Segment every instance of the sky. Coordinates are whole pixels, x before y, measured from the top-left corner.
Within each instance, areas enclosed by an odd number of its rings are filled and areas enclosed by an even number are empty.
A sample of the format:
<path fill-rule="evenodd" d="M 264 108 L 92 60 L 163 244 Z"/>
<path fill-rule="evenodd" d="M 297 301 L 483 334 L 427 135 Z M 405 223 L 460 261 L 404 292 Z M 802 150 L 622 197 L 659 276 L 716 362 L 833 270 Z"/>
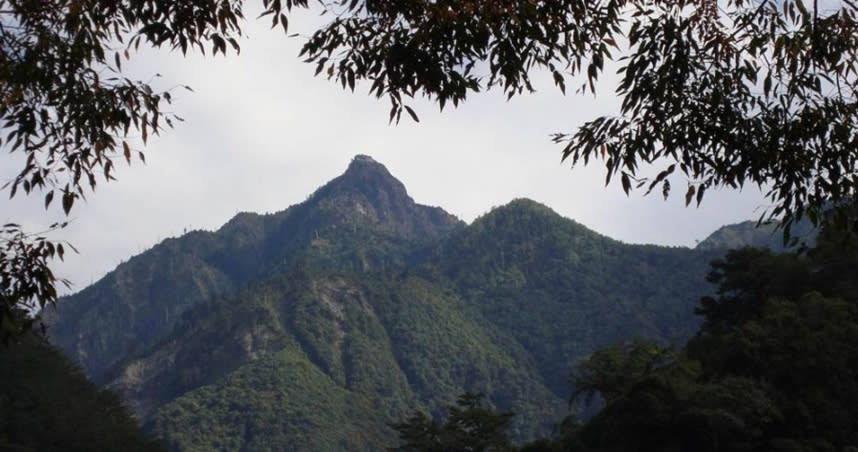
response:
<path fill-rule="evenodd" d="M 70 225 L 52 236 L 73 244 L 79 251 L 54 268 L 57 275 L 72 280 L 72 292 L 86 287 L 122 262 L 166 238 L 194 229 L 214 230 L 239 212 L 274 213 L 306 199 L 316 189 L 343 172 L 355 154 L 369 154 L 403 182 L 417 203 L 438 206 L 468 222 L 516 198 L 531 198 L 598 232 L 625 242 L 689 247 L 723 225 L 757 218 L 768 205 L 758 189 L 710 191 L 700 207 L 684 207 L 684 180 L 674 181 L 675 192 L 666 202 L 660 194 L 625 196 L 618 183 L 605 187 L 603 167 L 598 163 L 574 168 L 560 161 L 562 146 L 551 142 L 550 133 L 571 131 L 588 119 L 617 112 L 618 100 L 612 95 L 614 78 L 607 76 L 596 95 L 561 94 L 546 77 L 537 76 L 537 93 L 507 100 L 499 90 L 474 96 L 458 108 L 439 111 L 436 105 L 420 100 L 410 103 L 421 118 L 417 124 L 404 115 L 399 125 L 388 124 L 389 101 L 367 95 L 368 85 L 358 85 L 353 93 L 313 73 L 315 68 L 296 57 L 303 38 L 286 38 L 280 30 L 270 30 L 265 20 L 248 20 L 240 55 L 186 56 L 164 50 L 139 52 L 126 67 L 129 74 L 163 87 L 190 85 L 194 91 L 175 90 L 172 110 L 186 120 L 140 147 L 146 154 L 146 164 L 119 165 L 116 182 L 101 185 L 70 212 Z M 34 231 L 64 217 L 58 209 L 44 210 L 41 196 L 16 196 L 13 200 L 0 200 L 0 222 L 15 221 Z M 291 31 L 307 33 L 319 19 L 299 11 L 290 20 Z M 21 161 L 7 155 L 0 176 L 4 182 L 15 175 Z"/>

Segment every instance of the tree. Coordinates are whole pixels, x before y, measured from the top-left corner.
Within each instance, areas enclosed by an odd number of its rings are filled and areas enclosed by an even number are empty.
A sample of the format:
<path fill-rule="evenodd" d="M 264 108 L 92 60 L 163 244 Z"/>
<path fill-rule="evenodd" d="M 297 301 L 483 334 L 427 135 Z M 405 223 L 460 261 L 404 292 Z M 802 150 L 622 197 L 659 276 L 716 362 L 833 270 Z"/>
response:
<path fill-rule="evenodd" d="M 606 405 L 595 417 L 563 439 L 574 446 L 563 450 L 617 451 L 640 450 L 768 451 L 773 450 L 853 450 L 858 444 L 858 388 L 855 365 L 858 355 L 858 310 L 854 285 L 855 255 L 832 246 L 833 237 L 823 231 L 819 248 L 802 256 L 747 249 L 729 252 L 724 259 L 714 262 L 708 279 L 718 285 L 718 298 L 704 297 L 699 312 L 706 319 L 695 337 L 679 351 L 639 341 L 598 351 L 579 365 L 576 383 L 579 393 L 600 393 Z"/>
<path fill-rule="evenodd" d="M 675 360 L 659 368 L 628 376 L 628 381 L 600 412 L 576 431 L 571 432 L 572 438 L 561 438 L 566 444 L 577 444 L 577 450 L 600 451 L 663 450 L 705 451 L 753 450 L 752 445 L 760 441 L 760 428 L 779 414 L 767 393 L 765 385 L 752 379 L 730 375 L 708 381 L 701 371 L 699 362 L 688 358 L 684 352 L 674 354 Z M 627 359 L 636 360 L 643 349 L 626 349 Z M 601 363 L 590 363 L 597 366 Z"/>
<path fill-rule="evenodd" d="M 55 300 L 57 295 L 55 285 L 56 279 L 48 265 L 48 260 L 55 256 L 63 257 L 64 249 L 61 243 L 55 245 L 40 235 L 34 238 L 25 234 L 17 224 L 6 224 L 0 230 L 0 341 L 7 343 L 32 327 L 35 319 L 29 314 L 44 305 L 44 302 Z"/>
<path fill-rule="evenodd" d="M 86 377 L 83 372 L 42 336 L 34 332 L 20 337 L 19 343 L 6 347 L 0 347 L 0 451 L 45 451 L 82 452 L 95 451 L 166 452 L 165 448 L 156 440 L 146 436 L 135 419 L 116 394 L 109 390 L 99 388 Z"/>
<path fill-rule="evenodd" d="M 333 17 L 304 43 L 302 54 L 322 74 L 350 89 L 366 80 L 372 94 L 391 101 L 390 119 L 398 121 L 403 111 L 418 119 L 406 99 L 425 95 L 441 107 L 466 101 L 468 94 L 497 87 L 509 97 L 533 91 L 532 74 L 546 70 L 563 93 L 568 81 L 581 80 L 580 92 L 595 92 L 600 76 L 615 62 L 622 77 L 615 91 L 622 100 L 620 115 L 596 118 L 570 133 L 557 133 L 553 139 L 564 144 L 563 159 L 577 165 L 600 159 L 606 167 L 606 182 L 619 179 L 623 191 L 659 189 L 666 197 L 681 176 L 687 204 L 701 202 L 708 189 L 753 184 L 764 189 L 773 205 L 760 219 L 780 219 L 787 237 L 792 223 L 806 216 L 814 223 L 838 223 L 858 232 L 858 216 L 853 214 L 858 184 L 858 141 L 854 118 L 858 110 L 858 4 L 850 0 L 729 0 L 720 3 L 713 0 L 495 0 L 334 0 L 318 6 Z M 157 1 L 153 0 L 0 0 L 0 115 L 3 149 L 23 154 L 23 168 L 7 188 L 13 196 L 17 190 L 43 193 L 46 207 L 57 196 L 65 212 L 99 181 L 111 180 L 114 160 L 133 158 L 128 134 L 139 133 L 143 141 L 178 119 L 161 110 L 171 95 L 122 76 L 120 63 L 142 44 L 216 53 L 238 48 L 242 15 L 242 0 Z M 307 6 L 306 0 L 262 0 L 264 15 L 286 30 L 288 9 Z M 37 280 L 41 295 L 32 299 L 39 307 L 52 300 L 54 278 Z M 3 274 L 4 310 L 26 299 L 5 287 L 14 285 L 11 275 Z M 34 239 L 26 234 L 2 237 L 11 244 Z M 29 262 L 43 268 L 52 255 L 40 254 Z M 17 255 L 2 254 L 0 261 L 15 259 Z"/>
<path fill-rule="evenodd" d="M 444 424 L 439 424 L 418 410 L 407 422 L 392 425 L 399 433 L 402 444 L 389 450 L 392 452 L 445 452 L 449 451 L 472 452 L 501 452 L 514 450 L 506 434 L 513 413 L 499 413 L 484 405 L 482 394 L 465 393 L 458 398 L 456 404 L 448 407 L 448 417 Z"/>
<path fill-rule="evenodd" d="M 677 352 L 672 348 L 666 348 L 648 341 L 634 340 L 625 344 L 618 344 L 598 351 L 577 365 L 575 380 L 575 391 L 573 395 L 573 399 L 583 395 L 590 399 L 597 395 L 601 397 L 605 403 L 610 404 L 625 393 L 639 379 L 675 363 L 677 359 Z"/>

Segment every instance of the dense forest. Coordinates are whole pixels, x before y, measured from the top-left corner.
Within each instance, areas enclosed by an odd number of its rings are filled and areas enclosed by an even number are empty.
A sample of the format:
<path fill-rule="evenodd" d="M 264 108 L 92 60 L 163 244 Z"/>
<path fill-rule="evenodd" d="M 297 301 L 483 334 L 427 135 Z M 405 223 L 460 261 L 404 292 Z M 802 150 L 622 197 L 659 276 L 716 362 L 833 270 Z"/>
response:
<path fill-rule="evenodd" d="M 449 410 L 443 423 L 418 412 L 395 426 L 401 435 L 398 451 L 496 450 L 547 451 L 852 451 L 858 447 L 858 287 L 855 274 L 858 264 L 853 241 L 845 242 L 834 233 L 822 234 L 817 247 L 804 254 L 776 254 L 766 249 L 744 248 L 728 252 L 726 256 L 713 262 L 707 278 L 718 286 L 716 296 L 702 298 L 696 311 L 705 320 L 697 332 L 684 346 L 640 340 L 625 341 L 599 350 L 576 366 L 574 397 L 598 398 L 601 408 L 594 417 L 585 420 L 573 414 L 558 422 L 554 435 L 516 448 L 507 433 L 513 413 L 496 411 L 475 394 L 465 394 Z"/>
<path fill-rule="evenodd" d="M 138 424 L 114 392 L 97 387 L 76 367 L 38 333 L 34 332 L 12 342 L 0 345 L 0 450 L 19 452 L 79 452 L 102 451 L 161 452 L 165 450 L 158 442 L 144 435 Z"/>
<path fill-rule="evenodd" d="M 572 130 L 551 135 L 572 168 L 604 162 L 605 184 L 669 196 L 679 179 L 687 206 L 720 188 L 758 187 L 767 199 L 760 218 L 778 222 L 761 229 L 748 223 L 719 230 L 693 250 L 629 245 L 606 238 L 530 200 L 514 200 L 467 225 L 440 209 L 416 204 L 385 168 L 365 156 L 357 156 L 347 172 L 301 203 L 274 215 L 239 214 L 218 231 L 197 231 L 166 241 L 128 261 L 94 285 L 53 305 L 63 281 L 51 269 L 68 244 L 49 237 L 70 223 L 63 220 L 35 229 L 7 219 L 0 233 L 0 449 L 19 450 L 376 450 L 420 451 L 858 451 L 858 323 L 855 240 L 858 229 L 858 136 L 858 5 L 854 1 L 758 0 L 651 2 L 514 1 L 377 2 L 334 0 L 312 3 L 328 20 L 311 21 L 301 35 L 300 58 L 345 90 L 363 86 L 390 102 L 389 121 L 399 123 L 403 112 L 418 123 L 413 98 L 456 107 L 476 94 L 496 89 L 508 99 L 536 91 L 537 74 L 547 75 L 563 94 L 570 81 L 594 95 L 604 82 L 614 84 L 615 112 L 598 112 Z M 65 219 L 97 187 L 116 178 L 116 162 L 142 160 L 149 140 L 182 119 L 170 107 L 176 85 L 137 78 L 131 56 L 142 48 L 169 48 L 182 54 L 239 52 L 245 30 L 243 1 L 0 1 L 0 143 L 13 159 L 0 191 L 32 197 Z M 311 6 L 306 0 L 263 0 L 260 17 L 288 35 L 293 9 Z M 799 253 L 790 253 L 771 232 L 782 226 L 784 239 L 804 225 L 814 224 Z M 31 329 L 43 313 L 53 346 Z M 274 111 L 265 104 L 247 111 Z"/>
<path fill-rule="evenodd" d="M 791 369 L 795 337 L 783 337 L 791 355 L 776 358 L 781 346 L 767 334 L 809 334 L 829 316 L 847 322 L 850 270 L 833 238 L 803 256 L 748 249 L 726 253 L 725 244 L 764 244 L 773 240 L 771 232 L 747 233 L 745 224 L 723 229 L 695 249 L 629 245 L 602 236 L 536 202 L 522 199 L 494 209 L 467 226 L 441 209 L 415 204 L 401 183 L 370 157 L 358 156 L 344 174 L 319 189 L 303 203 L 270 215 L 240 214 L 215 232 L 197 231 L 164 242 L 126 262 L 92 286 L 58 303 L 58 309 L 47 313 L 50 339 L 82 366 L 93 381 L 116 391 L 150 434 L 171 450 L 380 450 L 400 443 L 404 450 L 463 450 L 445 443 L 448 429 L 456 442 L 470 441 L 470 416 L 485 417 L 487 431 L 508 447 L 588 448 L 592 450 L 626 450 L 639 432 L 657 448 L 687 447 L 672 434 L 697 428 L 722 444 L 743 444 L 762 450 L 776 430 L 796 434 L 794 410 L 812 413 L 830 401 L 848 411 L 848 401 L 814 392 L 790 399 L 802 381 Z M 825 376 L 848 382 L 855 376 L 835 373 L 833 361 Z M 829 347 L 823 334 L 814 347 Z"/>

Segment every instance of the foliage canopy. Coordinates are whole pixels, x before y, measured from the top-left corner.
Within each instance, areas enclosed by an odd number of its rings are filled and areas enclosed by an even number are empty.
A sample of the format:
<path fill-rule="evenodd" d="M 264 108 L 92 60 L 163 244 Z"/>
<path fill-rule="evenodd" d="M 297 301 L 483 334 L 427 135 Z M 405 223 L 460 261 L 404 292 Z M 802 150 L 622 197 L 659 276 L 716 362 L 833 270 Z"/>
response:
<path fill-rule="evenodd" d="M 33 333 L 20 337 L 19 343 L 0 348 L 0 450 L 7 451 L 81 452 L 94 451 L 165 452 L 164 448 L 156 441 L 144 435 L 137 421 L 124 406 L 116 394 L 106 389 L 100 389 L 40 335 Z"/>
<path fill-rule="evenodd" d="M 598 352 L 580 366 L 583 370 L 577 381 L 582 390 L 597 390 L 604 398 L 606 407 L 580 430 L 579 440 L 588 446 L 585 450 L 631 450 L 641 447 L 648 450 L 852 450 L 858 443 L 855 406 L 858 393 L 853 365 L 858 356 L 858 310 L 855 303 L 854 256 L 831 247 L 834 243 L 824 236 L 822 245 L 807 256 L 775 255 L 765 251 L 748 249 L 733 251 L 714 263 L 709 279 L 719 285 L 718 296 L 703 298 L 699 311 L 706 319 L 697 335 L 680 351 L 664 349 L 659 365 L 627 366 L 622 379 L 615 378 L 616 363 L 650 362 L 657 345 L 617 346 Z"/>
<path fill-rule="evenodd" d="M 823 233 L 820 246 L 802 257 L 791 254 L 777 255 L 767 251 L 747 248 L 728 252 L 724 258 L 714 262 L 708 279 L 718 284 L 717 296 L 703 298 L 698 312 L 705 320 L 697 334 L 682 348 L 664 346 L 653 342 L 636 340 L 601 349 L 578 365 L 575 381 L 577 395 L 600 395 L 602 403 L 601 411 L 581 425 L 571 415 L 559 425 L 554 438 L 537 441 L 520 450 L 599 452 L 646 450 L 719 451 L 810 451 L 855 450 L 858 445 L 858 377 L 855 365 L 858 355 L 858 294 L 855 283 L 856 254 L 843 251 L 839 241 Z M 406 426 L 420 427 L 419 418 L 412 418 Z M 400 434 L 403 443 L 411 439 L 405 434 Z"/>
<path fill-rule="evenodd" d="M 448 407 L 448 416 L 445 422 L 441 424 L 419 411 L 413 414 L 406 422 L 391 426 L 399 432 L 401 445 L 388 450 L 392 452 L 434 452 L 457 451 L 482 452 L 501 452 L 514 450 L 505 432 L 514 413 L 507 412 L 497 412 L 484 404 L 482 394 L 465 393 L 458 398 L 456 404 Z"/>

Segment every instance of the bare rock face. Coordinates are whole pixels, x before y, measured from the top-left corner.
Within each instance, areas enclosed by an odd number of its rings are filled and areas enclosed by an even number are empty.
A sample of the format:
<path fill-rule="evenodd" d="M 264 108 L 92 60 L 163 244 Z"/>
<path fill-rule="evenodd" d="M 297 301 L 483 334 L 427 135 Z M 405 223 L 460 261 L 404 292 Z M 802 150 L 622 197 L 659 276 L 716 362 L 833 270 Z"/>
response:
<path fill-rule="evenodd" d="M 437 207 L 431 207 L 417 204 L 408 194 L 404 185 L 389 173 L 385 166 L 366 155 L 358 155 L 353 159 L 346 172 L 321 188 L 311 197 L 310 201 L 317 201 L 320 209 L 332 216 L 328 220 L 334 224 L 338 223 L 345 227 L 362 225 L 375 227 L 379 231 L 407 239 L 435 239 L 445 235 L 457 227 L 463 226 L 461 221 Z"/>

